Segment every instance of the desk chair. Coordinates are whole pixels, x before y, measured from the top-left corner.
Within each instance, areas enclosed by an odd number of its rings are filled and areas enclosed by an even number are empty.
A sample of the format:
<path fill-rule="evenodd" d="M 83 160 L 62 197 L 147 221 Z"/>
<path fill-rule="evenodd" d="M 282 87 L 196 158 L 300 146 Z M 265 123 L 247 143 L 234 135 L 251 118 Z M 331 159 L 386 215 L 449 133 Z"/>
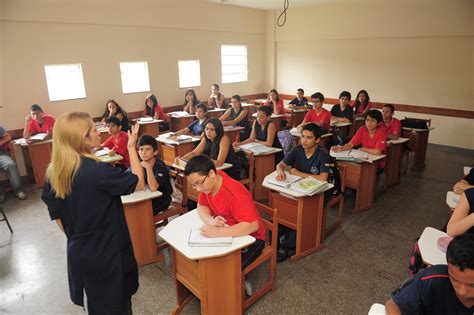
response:
<path fill-rule="evenodd" d="M 242 152 L 244 152 L 246 156 L 249 161 L 249 173 L 248 178 L 243 179 L 239 180 L 240 183 L 246 186 L 251 194 L 253 195 L 254 188 L 255 182 L 254 184 L 255 175 L 254 177 L 255 160 L 253 152 L 242 150 Z"/>
<path fill-rule="evenodd" d="M 1 221 L 5 221 L 11 233 L 13 234 L 13 232 L 12 228 L 2 207 L 0 207 L 0 212 L 3 218 L 0 219 L 0 223 Z"/>
<path fill-rule="evenodd" d="M 276 256 L 277 246 L 278 224 L 278 211 L 260 203 L 255 202 L 257 209 L 261 214 L 263 223 L 265 227 L 268 237 L 266 241 L 265 247 L 259 257 L 249 265 L 242 271 L 242 284 L 244 284 L 245 276 L 262 264 L 268 260 L 270 261 L 270 267 L 269 265 L 270 273 L 269 278 L 263 287 L 249 297 L 245 298 L 244 286 L 242 286 L 243 293 L 243 309 L 246 309 L 271 290 L 274 291 L 276 282 Z M 269 219 L 265 218 L 269 217 Z"/>
<path fill-rule="evenodd" d="M 356 119 L 360 117 L 356 117 L 353 121 L 352 124 L 350 132 L 349 130 L 349 134 L 348 138 L 352 138 L 355 134 L 359 128 L 365 125 L 365 120 L 363 119 Z"/>
<path fill-rule="evenodd" d="M 338 165 L 340 176 L 341 183 L 340 192 L 336 195 L 332 195 L 323 210 L 323 221 L 322 238 L 322 242 L 330 234 L 338 228 L 342 223 L 345 197 L 344 196 L 346 185 L 346 165 Z M 338 214 L 336 222 L 335 222 L 328 226 L 326 226 L 326 219 L 328 210 L 333 207 L 339 203 L 338 210 Z"/>

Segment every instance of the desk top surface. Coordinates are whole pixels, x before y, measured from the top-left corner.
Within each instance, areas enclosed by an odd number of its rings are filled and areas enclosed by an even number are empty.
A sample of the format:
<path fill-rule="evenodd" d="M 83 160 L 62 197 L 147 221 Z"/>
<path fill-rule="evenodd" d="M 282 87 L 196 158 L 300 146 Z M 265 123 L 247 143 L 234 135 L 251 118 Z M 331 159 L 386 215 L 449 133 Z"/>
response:
<path fill-rule="evenodd" d="M 174 145 L 178 145 L 193 142 L 197 142 L 201 141 L 201 138 L 199 137 L 190 136 L 190 138 L 183 141 L 176 141 L 169 137 L 171 134 L 171 132 L 167 132 L 169 133 L 161 134 L 156 138 L 157 141 L 162 143 Z"/>
<path fill-rule="evenodd" d="M 446 253 L 442 252 L 438 247 L 437 242 L 440 237 L 444 237 L 448 236 L 447 234 L 431 227 L 426 227 L 423 232 L 418 242 L 420 250 L 421 255 L 424 262 L 431 265 L 442 264 L 447 264 Z"/>
<path fill-rule="evenodd" d="M 402 127 L 403 130 L 411 131 L 422 132 L 428 132 L 434 129 L 434 127 L 431 127 L 427 129 L 422 129 L 412 128 L 406 127 Z"/>
<path fill-rule="evenodd" d="M 159 232 L 159 236 L 163 238 L 167 242 L 175 249 L 188 258 L 193 260 L 204 259 L 223 256 L 247 246 L 255 242 L 255 238 L 249 235 L 240 237 L 233 237 L 231 246 L 213 247 L 205 247 L 201 246 L 197 247 L 189 246 L 188 243 L 189 234 L 192 228 L 199 228 L 204 224 L 199 215 L 197 210 L 193 210 L 171 221 Z"/>
<path fill-rule="evenodd" d="M 353 150 L 349 150 L 338 152 L 337 153 L 331 150 L 330 151 L 330 156 L 336 158 L 336 160 L 351 162 L 360 163 L 372 163 L 382 159 L 386 157 L 387 156 L 382 154 L 380 155 L 376 155 L 368 153 L 368 160 L 363 159 L 359 158 L 354 158 L 354 160 L 349 159 L 351 158 L 350 153 Z"/>
<path fill-rule="evenodd" d="M 335 127 L 344 127 L 352 125 L 352 123 L 350 122 L 345 122 L 331 121 L 330 124 L 330 126 Z"/>
<path fill-rule="evenodd" d="M 111 163 L 119 161 L 123 159 L 123 156 L 119 155 L 121 154 L 116 154 L 112 156 L 110 156 L 107 154 L 105 155 L 99 156 L 98 159 L 102 162 L 107 163 Z"/>
<path fill-rule="evenodd" d="M 212 109 L 209 109 L 208 112 L 224 112 L 228 109 L 222 108 L 216 108 Z"/>
<path fill-rule="evenodd" d="M 45 140 L 39 141 L 35 141 L 28 143 L 24 138 L 20 138 L 20 139 L 13 140 L 13 143 L 17 145 L 19 145 L 23 147 L 26 147 L 34 145 L 39 145 L 50 144 L 52 143 L 52 139 Z"/>
<path fill-rule="evenodd" d="M 297 198 L 304 197 L 308 197 L 308 196 L 302 193 L 293 190 L 269 183 L 270 178 L 274 177 L 276 175 L 276 171 L 275 171 L 265 177 L 262 186 L 269 189 Z M 324 192 L 333 188 L 335 186 L 332 184 L 328 184 L 328 186 L 323 190 L 319 192 L 312 196 L 318 195 Z"/>
<path fill-rule="evenodd" d="M 140 125 L 149 124 L 158 123 L 163 122 L 163 120 L 159 120 L 157 119 L 142 121 L 142 119 L 141 118 L 137 118 L 136 122 L 138 122 L 136 123 Z"/>
<path fill-rule="evenodd" d="M 151 192 L 149 188 L 146 188 L 146 189 L 133 192 L 132 194 L 128 195 L 121 196 L 122 203 L 125 205 L 126 204 L 131 204 L 156 198 L 163 196 L 161 195 L 163 194 L 159 191 Z"/>
<path fill-rule="evenodd" d="M 224 164 L 218 167 L 215 168 L 218 170 L 223 170 L 228 169 L 232 167 L 232 164 L 228 163 L 224 163 Z M 182 171 L 184 171 L 185 167 L 186 164 L 184 163 L 178 165 L 174 163 L 170 166 L 172 167 Z"/>
<path fill-rule="evenodd" d="M 387 143 L 392 144 L 399 144 L 404 143 L 410 140 L 407 138 L 399 137 L 399 138 L 395 140 L 391 140 L 387 141 Z"/>
<path fill-rule="evenodd" d="M 245 128 L 241 126 L 224 126 L 224 132 L 237 131 L 244 130 Z"/>
<path fill-rule="evenodd" d="M 285 115 L 281 114 L 275 114 L 273 112 L 270 118 L 270 119 L 279 118 L 285 117 Z M 255 117 L 257 117 L 257 113 L 253 113 L 252 116 L 253 117 L 257 118 Z"/>

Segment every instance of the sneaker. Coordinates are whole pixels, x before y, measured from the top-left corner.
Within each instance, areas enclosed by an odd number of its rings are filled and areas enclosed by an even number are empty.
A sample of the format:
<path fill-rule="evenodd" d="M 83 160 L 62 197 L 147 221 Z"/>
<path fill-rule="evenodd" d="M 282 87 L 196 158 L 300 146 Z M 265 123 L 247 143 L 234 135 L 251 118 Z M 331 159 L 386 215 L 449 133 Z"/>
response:
<path fill-rule="evenodd" d="M 18 191 L 16 194 L 16 197 L 22 200 L 28 199 L 27 198 L 26 194 L 22 191 Z"/>
<path fill-rule="evenodd" d="M 285 261 L 288 257 L 288 254 L 286 250 L 282 248 L 281 248 L 277 250 L 277 262 L 281 262 Z"/>
<path fill-rule="evenodd" d="M 251 296 L 253 293 L 253 287 L 251 283 L 247 280 L 244 280 L 244 284 L 245 292 L 248 296 Z"/>

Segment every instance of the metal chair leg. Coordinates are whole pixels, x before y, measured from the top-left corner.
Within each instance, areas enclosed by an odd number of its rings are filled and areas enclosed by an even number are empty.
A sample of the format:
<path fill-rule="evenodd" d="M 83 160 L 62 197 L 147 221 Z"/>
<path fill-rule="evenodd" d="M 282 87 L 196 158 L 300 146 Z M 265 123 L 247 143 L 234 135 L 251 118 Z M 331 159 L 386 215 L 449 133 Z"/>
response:
<path fill-rule="evenodd" d="M 2 207 L 0 207 L 0 211 L 3 217 L 3 219 L 0 219 L 0 223 L 1 221 L 5 221 L 11 233 L 13 234 L 13 231 L 11 226 L 4 211 Z"/>

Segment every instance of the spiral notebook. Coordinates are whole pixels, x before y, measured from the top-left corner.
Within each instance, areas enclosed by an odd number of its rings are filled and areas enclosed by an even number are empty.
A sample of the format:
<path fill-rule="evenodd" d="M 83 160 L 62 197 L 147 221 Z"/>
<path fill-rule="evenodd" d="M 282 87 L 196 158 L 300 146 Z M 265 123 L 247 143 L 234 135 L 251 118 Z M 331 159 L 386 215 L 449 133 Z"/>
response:
<path fill-rule="evenodd" d="M 232 237 L 218 237 L 210 238 L 206 237 L 201 234 L 200 228 L 192 228 L 190 231 L 188 240 L 188 244 L 189 246 L 198 247 L 213 247 L 230 246 L 232 243 Z"/>

